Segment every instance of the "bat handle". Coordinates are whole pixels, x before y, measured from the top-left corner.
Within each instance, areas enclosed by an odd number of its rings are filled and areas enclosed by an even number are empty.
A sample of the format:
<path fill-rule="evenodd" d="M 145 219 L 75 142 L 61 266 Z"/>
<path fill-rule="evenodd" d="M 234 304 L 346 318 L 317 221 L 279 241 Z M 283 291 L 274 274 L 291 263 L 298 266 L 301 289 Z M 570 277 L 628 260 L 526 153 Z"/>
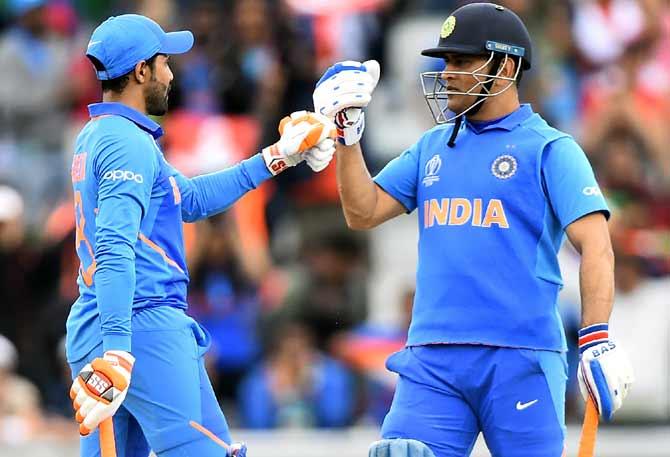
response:
<path fill-rule="evenodd" d="M 599 413 L 592 399 L 590 397 L 586 403 L 586 405 L 584 416 L 584 420 L 580 439 L 578 457 L 594 457 L 597 431 L 599 422 Z"/>
<path fill-rule="evenodd" d="M 113 423 L 113 419 L 110 417 L 102 422 L 99 426 L 99 437 L 101 453 L 101 457 L 117 457 L 116 450 L 114 431 Z"/>

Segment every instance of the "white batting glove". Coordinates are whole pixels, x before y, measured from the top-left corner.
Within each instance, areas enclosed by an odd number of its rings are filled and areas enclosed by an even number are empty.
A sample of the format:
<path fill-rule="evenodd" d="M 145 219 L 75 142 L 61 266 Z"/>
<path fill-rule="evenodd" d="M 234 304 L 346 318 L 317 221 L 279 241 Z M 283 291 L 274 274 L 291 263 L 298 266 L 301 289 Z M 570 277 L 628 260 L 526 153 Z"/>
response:
<path fill-rule="evenodd" d="M 323 170 L 328 166 L 332 159 L 336 150 L 335 145 L 335 141 L 328 137 L 316 146 L 304 153 L 305 160 L 309 167 L 315 172 L 319 172 Z"/>
<path fill-rule="evenodd" d="M 287 169 L 307 159 L 305 152 L 319 146 L 323 142 L 328 140 L 332 141 L 336 136 L 336 127 L 327 117 L 306 111 L 293 112 L 290 116 L 284 117 L 280 123 L 278 129 L 281 136 L 278 142 L 263 149 L 262 154 L 267 167 L 274 176 Z M 324 159 L 319 155 L 319 159 L 309 158 L 314 164 Z"/>
<path fill-rule="evenodd" d="M 585 401 L 591 396 L 601 416 L 607 421 L 611 421 L 615 411 L 620 408 L 634 380 L 633 369 L 627 357 L 615 343 L 609 340 L 607 323 L 590 325 L 579 331 L 580 361 L 578 372 L 578 378 L 580 390 Z"/>
<path fill-rule="evenodd" d="M 315 111 L 333 120 L 338 128 L 338 142 L 347 145 L 352 145 L 360 142 L 365 126 L 365 118 L 362 110 L 371 102 L 372 93 L 377 85 L 380 75 L 380 67 L 378 62 L 374 60 L 369 60 L 363 63 L 352 61 L 346 61 L 335 64 L 328 69 L 317 83 L 313 96 Z"/>
<path fill-rule="evenodd" d="M 83 368 L 74 380 L 70 390 L 70 394 L 76 414 L 76 419 L 79 424 L 79 431 L 82 436 L 88 435 L 101 423 L 114 415 L 124 400 L 126 396 L 130 382 L 132 368 L 135 361 L 134 357 L 129 353 L 124 351 L 106 351 L 102 358 L 97 358 Z"/>

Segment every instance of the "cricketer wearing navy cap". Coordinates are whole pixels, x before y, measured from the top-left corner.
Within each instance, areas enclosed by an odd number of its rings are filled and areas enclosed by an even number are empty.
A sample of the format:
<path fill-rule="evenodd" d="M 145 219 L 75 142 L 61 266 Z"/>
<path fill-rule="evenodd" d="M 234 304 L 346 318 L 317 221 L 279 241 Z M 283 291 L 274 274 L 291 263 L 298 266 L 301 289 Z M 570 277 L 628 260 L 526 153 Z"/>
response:
<path fill-rule="evenodd" d="M 158 142 L 163 133 L 160 125 L 147 116 L 166 114 L 173 75 L 169 65 L 169 54 L 185 53 L 193 46 L 193 35 L 188 31 L 166 33 L 150 18 L 130 14 L 109 18 L 94 30 L 86 51 L 102 84 L 103 102 L 89 105 L 90 120 L 78 135 L 71 169 L 76 225 L 76 249 L 80 262 L 78 282 L 80 296 L 72 306 L 67 322 L 66 349 L 74 380 L 70 392 L 81 436 L 81 456 L 90 457 L 99 455 L 97 427 L 112 416 L 119 457 L 146 457 L 152 451 L 159 457 L 196 456 L 245 456 L 246 446 L 231 443 L 229 430 L 204 367 L 204 356 L 210 342 L 209 333 L 185 313 L 189 275 L 184 251 L 183 222 L 193 222 L 224 211 L 248 191 L 291 166 L 306 162 L 314 172 L 326 168 L 334 153 L 335 126 L 325 117 L 304 111 L 293 113 L 281 121 L 279 141 L 246 160 L 225 170 L 188 179 L 167 162 Z"/>
<path fill-rule="evenodd" d="M 530 38 L 521 18 L 507 8 L 489 3 L 472 3 L 455 10 L 442 24 L 438 45 L 422 53 L 445 61 L 444 71 L 421 74 L 426 99 L 438 125 L 424 133 L 411 147 L 387 164 L 373 179 L 367 171 L 359 141 L 364 128 L 362 110 L 370 101 L 380 72 L 377 62 L 340 62 L 327 70 L 314 91 L 315 110 L 334 118 L 340 135 L 337 151 L 338 187 L 347 224 L 354 229 L 370 229 L 400 215 L 417 211 L 419 236 L 416 290 L 406 349 L 389 356 L 386 368 L 399 374 L 394 399 L 380 431 L 384 439 L 371 445 L 369 457 L 468 457 L 480 432 L 495 457 L 558 457 L 563 453 L 565 432 L 566 345 L 556 299 L 562 283 L 557 252 L 566 236 L 582 256 L 580 278 L 582 313 L 580 383 L 585 396 L 592 396 L 603 418 L 609 420 L 622 403 L 634 378 L 624 353 L 609 339 L 607 322 L 613 306 L 613 257 L 606 219 L 610 213 L 585 154 L 571 136 L 553 128 L 527 104 L 520 104 L 518 89 L 521 71 L 533 65 Z"/>

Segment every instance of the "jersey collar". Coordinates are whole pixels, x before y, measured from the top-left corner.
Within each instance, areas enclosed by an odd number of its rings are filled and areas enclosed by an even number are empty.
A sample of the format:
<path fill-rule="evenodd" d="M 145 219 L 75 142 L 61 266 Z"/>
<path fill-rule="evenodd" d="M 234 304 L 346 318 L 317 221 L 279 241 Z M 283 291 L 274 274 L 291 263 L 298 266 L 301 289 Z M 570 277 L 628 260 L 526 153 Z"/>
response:
<path fill-rule="evenodd" d="M 144 130 L 151 134 L 154 139 L 158 139 L 163 135 L 163 131 L 160 125 L 145 115 L 126 105 L 116 102 L 103 102 L 88 105 L 89 113 L 91 118 L 104 115 L 118 115 L 128 119 Z"/>
<path fill-rule="evenodd" d="M 522 104 L 518 109 L 498 120 L 483 122 L 479 125 L 475 122 L 468 121 L 466 117 L 466 125 L 473 131 L 478 134 L 488 130 L 497 129 L 501 129 L 509 131 L 513 130 L 527 119 L 534 114 L 534 113 L 530 104 Z"/>

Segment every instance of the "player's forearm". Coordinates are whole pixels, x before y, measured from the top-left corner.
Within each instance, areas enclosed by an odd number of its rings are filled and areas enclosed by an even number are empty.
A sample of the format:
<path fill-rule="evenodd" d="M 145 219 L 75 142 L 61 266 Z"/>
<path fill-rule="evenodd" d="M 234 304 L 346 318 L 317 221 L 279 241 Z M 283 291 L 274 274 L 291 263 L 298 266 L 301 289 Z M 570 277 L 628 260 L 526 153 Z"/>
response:
<path fill-rule="evenodd" d="M 234 166 L 218 172 L 198 176 L 189 180 L 178 176 L 178 183 L 183 195 L 182 208 L 182 217 L 185 222 L 192 222 L 216 214 L 227 209 L 250 190 L 254 189 L 272 176 L 268 170 L 261 156 L 258 154 Z"/>
<path fill-rule="evenodd" d="M 612 310 L 614 290 L 614 257 L 610 244 L 599 246 L 583 246 L 581 254 L 580 277 L 580 285 L 582 308 L 582 328 L 593 324 L 608 322 Z"/>
<path fill-rule="evenodd" d="M 364 229 L 371 228 L 371 222 L 377 202 L 377 195 L 376 186 L 369 173 L 359 144 L 348 146 L 337 144 L 337 173 L 338 189 L 345 218 L 349 227 L 353 229 Z"/>

